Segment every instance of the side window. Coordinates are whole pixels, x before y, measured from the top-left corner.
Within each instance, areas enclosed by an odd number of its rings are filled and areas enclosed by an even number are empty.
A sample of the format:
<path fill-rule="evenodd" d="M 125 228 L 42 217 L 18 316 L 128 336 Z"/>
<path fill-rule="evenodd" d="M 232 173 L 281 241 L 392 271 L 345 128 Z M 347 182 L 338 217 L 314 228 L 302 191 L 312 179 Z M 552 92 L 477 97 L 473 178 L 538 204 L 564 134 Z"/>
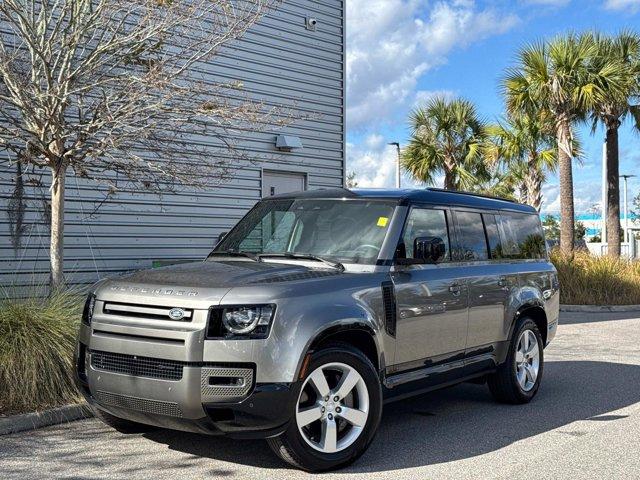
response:
<path fill-rule="evenodd" d="M 480 213 L 462 212 L 455 212 L 459 235 L 459 244 L 456 258 L 461 261 L 480 261 L 488 259 L 488 253 L 487 244 L 482 217 Z"/>
<path fill-rule="evenodd" d="M 446 214 L 444 210 L 421 208 L 412 208 L 408 217 L 402 239 L 406 250 L 406 258 L 410 259 L 414 257 L 414 242 L 417 237 L 434 237 L 442 239 L 445 245 L 445 255 L 441 262 L 446 262 L 450 261 L 450 246 Z"/>
<path fill-rule="evenodd" d="M 503 246 L 503 252 L 505 257 L 523 259 L 536 259 L 545 258 L 546 254 L 546 248 L 542 229 L 538 215 L 531 214 L 503 213 L 500 217 L 499 228 Z"/>
<path fill-rule="evenodd" d="M 504 257 L 502 250 L 501 240 L 498 226 L 498 222 L 495 215 L 489 214 L 484 214 L 482 215 L 485 226 L 489 248 L 490 258 L 495 259 L 499 259 Z"/>

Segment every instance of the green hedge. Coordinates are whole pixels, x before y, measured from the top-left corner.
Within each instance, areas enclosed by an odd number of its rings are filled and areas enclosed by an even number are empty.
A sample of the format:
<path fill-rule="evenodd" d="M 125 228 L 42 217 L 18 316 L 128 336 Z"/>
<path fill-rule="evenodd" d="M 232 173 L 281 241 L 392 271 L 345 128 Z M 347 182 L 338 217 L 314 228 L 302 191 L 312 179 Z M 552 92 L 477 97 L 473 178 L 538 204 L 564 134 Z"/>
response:
<path fill-rule="evenodd" d="M 73 354 L 82 308 L 82 297 L 71 292 L 56 293 L 47 298 L 13 299 L 3 296 L 0 300 L 0 413 L 5 414 L 23 413 L 74 402 L 79 399 L 73 377 Z"/>

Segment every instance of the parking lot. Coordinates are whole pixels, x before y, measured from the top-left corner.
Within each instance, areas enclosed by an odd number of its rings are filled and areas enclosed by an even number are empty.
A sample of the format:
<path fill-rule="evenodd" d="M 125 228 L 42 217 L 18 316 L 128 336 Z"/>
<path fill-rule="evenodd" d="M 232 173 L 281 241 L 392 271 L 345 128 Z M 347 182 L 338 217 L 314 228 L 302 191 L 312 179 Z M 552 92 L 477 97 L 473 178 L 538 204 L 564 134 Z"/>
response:
<path fill-rule="evenodd" d="M 507 406 L 493 403 L 485 386 L 466 384 L 386 406 L 380 430 L 371 448 L 357 463 L 345 470 L 322 476 L 326 478 L 476 479 L 640 478 L 640 318 L 639 314 L 602 314 L 564 313 L 556 340 L 546 351 L 546 365 L 541 390 L 533 403 L 523 406 Z M 125 437 L 91 419 L 0 438 L 0 478 L 46 478 L 196 478 L 289 479 L 309 476 L 283 465 L 262 441 L 239 441 L 166 431 Z"/>

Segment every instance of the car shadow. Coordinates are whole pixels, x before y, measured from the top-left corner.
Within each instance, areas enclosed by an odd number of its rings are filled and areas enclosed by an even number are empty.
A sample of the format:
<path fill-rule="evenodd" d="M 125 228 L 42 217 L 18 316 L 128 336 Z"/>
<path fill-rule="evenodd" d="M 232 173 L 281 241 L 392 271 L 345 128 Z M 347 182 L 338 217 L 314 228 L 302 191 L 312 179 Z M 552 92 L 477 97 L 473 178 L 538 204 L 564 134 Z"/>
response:
<path fill-rule="evenodd" d="M 579 420 L 614 421 L 625 416 L 609 414 L 613 411 L 640 402 L 640 366 L 605 362 L 583 361 L 546 362 L 543 384 L 536 398 L 530 404 L 514 406 L 494 403 L 485 385 L 464 384 L 412 398 L 385 406 L 382 422 L 376 438 L 366 454 L 344 472 L 375 472 L 430 465 L 468 458 L 500 449 L 517 441 L 567 425 Z M 198 456 L 264 468 L 282 468 L 283 464 L 271 452 L 264 441 L 244 441 L 167 431 L 157 431 L 144 435 L 151 440 L 166 445 L 171 449 Z"/>

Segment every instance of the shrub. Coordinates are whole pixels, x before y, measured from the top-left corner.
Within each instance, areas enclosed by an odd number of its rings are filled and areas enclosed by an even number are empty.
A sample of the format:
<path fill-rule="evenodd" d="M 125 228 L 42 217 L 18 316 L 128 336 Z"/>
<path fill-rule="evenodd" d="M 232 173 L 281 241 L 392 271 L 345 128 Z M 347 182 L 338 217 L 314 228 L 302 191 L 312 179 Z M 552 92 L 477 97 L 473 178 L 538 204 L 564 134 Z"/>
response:
<path fill-rule="evenodd" d="M 73 354 L 82 306 L 82 300 L 80 296 L 72 292 L 55 293 L 47 298 L 11 299 L 5 294 L 0 300 L 0 413 L 19 413 L 47 408 L 76 401 L 79 397 L 73 380 Z"/>
<path fill-rule="evenodd" d="M 572 256 L 564 255 L 555 249 L 551 255 L 551 259 L 558 271 L 562 304 L 606 305 L 619 305 L 640 304 L 640 262 L 619 258 L 593 256 L 586 252 L 577 252 Z"/>

